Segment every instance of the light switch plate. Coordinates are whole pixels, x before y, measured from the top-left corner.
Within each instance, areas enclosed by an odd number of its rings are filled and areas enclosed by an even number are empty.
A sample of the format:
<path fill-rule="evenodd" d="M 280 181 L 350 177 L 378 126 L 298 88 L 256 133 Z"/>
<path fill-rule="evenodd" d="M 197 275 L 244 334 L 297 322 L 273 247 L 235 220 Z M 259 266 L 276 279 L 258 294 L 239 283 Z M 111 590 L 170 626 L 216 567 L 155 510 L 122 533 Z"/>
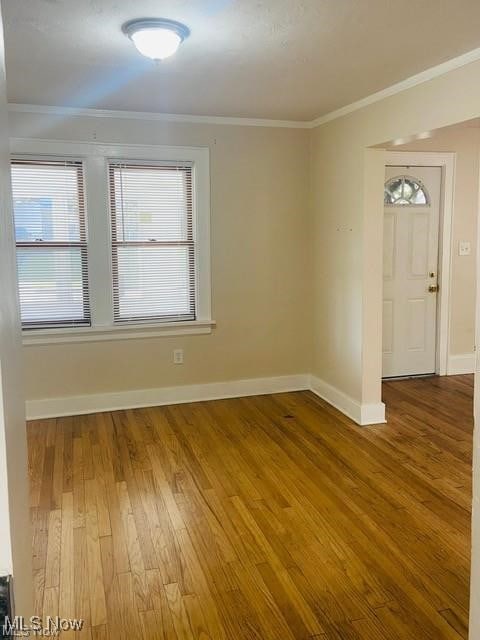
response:
<path fill-rule="evenodd" d="M 467 256 L 471 254 L 471 243 L 468 241 L 460 241 L 459 244 L 459 255 L 462 256 Z"/>

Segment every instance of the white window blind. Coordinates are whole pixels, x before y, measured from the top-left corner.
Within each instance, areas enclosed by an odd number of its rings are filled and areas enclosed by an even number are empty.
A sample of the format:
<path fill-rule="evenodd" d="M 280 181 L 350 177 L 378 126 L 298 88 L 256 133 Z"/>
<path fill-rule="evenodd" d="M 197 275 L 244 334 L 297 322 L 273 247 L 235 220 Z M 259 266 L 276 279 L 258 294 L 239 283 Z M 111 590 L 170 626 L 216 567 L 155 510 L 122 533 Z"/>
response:
<path fill-rule="evenodd" d="M 109 165 L 109 185 L 111 214 L 114 317 L 116 323 L 146 321 L 183 321 L 195 319 L 195 244 L 193 226 L 192 163 L 179 163 L 175 164 L 110 160 Z"/>
<path fill-rule="evenodd" d="M 66 327 L 90 324 L 90 311 L 88 285 L 87 244 L 83 168 L 82 161 L 60 160 L 14 159 L 12 163 L 12 183 L 21 319 L 24 328 Z"/>

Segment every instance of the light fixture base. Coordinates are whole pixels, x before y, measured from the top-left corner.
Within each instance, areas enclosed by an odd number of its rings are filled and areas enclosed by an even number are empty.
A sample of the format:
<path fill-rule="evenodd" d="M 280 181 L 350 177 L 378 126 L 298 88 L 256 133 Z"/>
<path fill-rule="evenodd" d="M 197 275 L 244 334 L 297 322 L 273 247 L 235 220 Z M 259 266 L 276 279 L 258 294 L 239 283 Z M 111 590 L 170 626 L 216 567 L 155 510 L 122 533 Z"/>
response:
<path fill-rule="evenodd" d="M 179 22 L 173 20 L 160 18 L 141 18 L 128 21 L 122 25 L 122 32 L 130 38 L 138 31 L 150 29 L 162 29 L 169 30 L 177 34 L 183 42 L 190 34 L 190 29 L 185 25 Z"/>

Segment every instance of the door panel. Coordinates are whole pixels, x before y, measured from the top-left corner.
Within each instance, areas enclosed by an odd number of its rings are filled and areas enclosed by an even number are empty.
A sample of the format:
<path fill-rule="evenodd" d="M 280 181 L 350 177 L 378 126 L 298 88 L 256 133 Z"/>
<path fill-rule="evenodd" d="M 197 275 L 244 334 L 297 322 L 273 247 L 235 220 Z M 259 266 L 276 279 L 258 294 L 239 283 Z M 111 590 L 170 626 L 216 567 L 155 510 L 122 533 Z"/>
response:
<path fill-rule="evenodd" d="M 429 214 L 420 212 L 416 213 L 409 213 L 410 231 L 409 243 L 410 257 L 410 277 L 421 277 L 426 278 L 428 269 L 429 231 Z"/>
<path fill-rule="evenodd" d="M 383 305 L 383 354 L 391 354 L 393 350 L 393 300 L 384 300 Z"/>
<path fill-rule="evenodd" d="M 389 212 L 386 211 L 384 221 L 384 254 L 383 267 L 384 279 L 389 279 L 393 278 L 394 274 L 395 237 L 395 216 Z"/>
<path fill-rule="evenodd" d="M 396 189 L 393 194 L 402 204 L 385 204 L 384 221 L 384 244 L 383 265 L 384 269 L 383 342 L 383 376 L 388 377 L 434 373 L 436 361 L 437 293 L 428 291 L 431 285 L 438 285 L 438 246 L 441 185 L 441 167 L 386 167 L 386 182 L 394 178 L 392 190 Z M 416 183 L 427 195 L 427 203 L 420 192 L 410 199 L 423 204 L 407 204 L 408 189 Z M 405 187 L 397 187 L 405 176 Z M 397 197 L 400 192 L 406 196 Z"/>
<path fill-rule="evenodd" d="M 408 338 L 407 347 L 408 351 L 422 351 L 426 349 L 426 338 L 427 310 L 425 300 L 423 299 L 412 299 L 408 301 L 407 309 L 408 319 Z"/>

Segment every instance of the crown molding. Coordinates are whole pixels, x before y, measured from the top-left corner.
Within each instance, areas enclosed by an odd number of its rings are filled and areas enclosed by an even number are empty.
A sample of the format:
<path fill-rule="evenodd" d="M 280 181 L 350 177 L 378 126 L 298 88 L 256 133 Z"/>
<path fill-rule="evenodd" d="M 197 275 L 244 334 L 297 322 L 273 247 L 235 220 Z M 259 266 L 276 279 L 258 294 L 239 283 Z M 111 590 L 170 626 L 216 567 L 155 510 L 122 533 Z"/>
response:
<path fill-rule="evenodd" d="M 271 119 L 213 116 L 190 115 L 132 111 L 98 109 L 25 104 L 9 103 L 8 107 L 10 112 L 60 116 L 65 117 L 80 117 L 113 118 L 133 120 L 154 121 L 185 124 L 203 124 L 279 128 L 310 129 L 310 122 L 306 121 L 280 120 Z"/>
<path fill-rule="evenodd" d="M 409 77 L 404 80 L 397 83 L 357 101 L 326 114 L 319 117 L 309 123 L 310 128 L 315 128 L 331 121 L 337 119 L 375 103 L 448 73 L 454 70 L 480 60 L 480 47 L 471 51 L 454 58 Z"/>
<path fill-rule="evenodd" d="M 388 87 L 310 121 L 284 120 L 253 118 L 192 115 L 146 112 L 67 107 L 10 103 L 9 108 L 10 112 L 50 115 L 65 117 L 82 117 L 112 118 L 190 124 L 203 124 L 258 127 L 304 129 L 313 129 L 339 118 L 438 77 L 469 64 L 480 60 L 480 47 L 416 74 Z"/>

